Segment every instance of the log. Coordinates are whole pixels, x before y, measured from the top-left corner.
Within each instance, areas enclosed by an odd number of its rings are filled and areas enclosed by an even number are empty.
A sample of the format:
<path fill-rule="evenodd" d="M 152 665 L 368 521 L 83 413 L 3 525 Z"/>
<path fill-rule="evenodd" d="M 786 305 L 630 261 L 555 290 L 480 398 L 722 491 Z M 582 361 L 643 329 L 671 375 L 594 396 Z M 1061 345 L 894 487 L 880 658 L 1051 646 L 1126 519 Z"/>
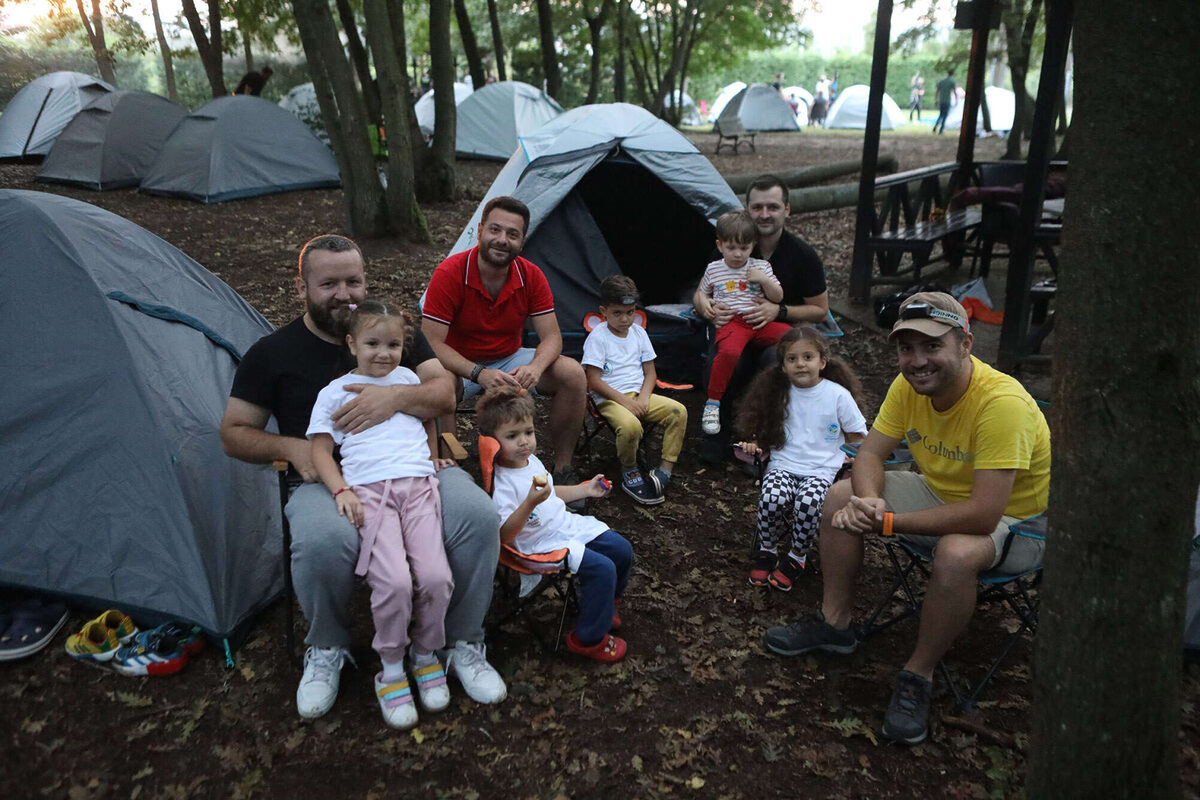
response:
<path fill-rule="evenodd" d="M 790 210 L 792 214 L 828 210 L 849 207 L 857 205 L 859 184 L 856 182 L 789 190 Z M 888 188 L 876 189 L 875 197 L 876 203 L 885 200 L 888 192 Z M 920 182 L 915 180 L 912 185 Z M 946 190 L 945 183 L 942 191 Z"/>
<path fill-rule="evenodd" d="M 861 159 L 848 160 L 819 164 L 773 173 L 778 177 L 791 189 L 805 187 L 836 177 L 859 172 L 862 165 Z M 728 176 L 725 180 L 736 194 L 742 195 L 761 173 Z M 897 168 L 897 159 L 893 153 L 880 156 L 877 166 L 877 172 L 881 174 L 895 172 Z"/>

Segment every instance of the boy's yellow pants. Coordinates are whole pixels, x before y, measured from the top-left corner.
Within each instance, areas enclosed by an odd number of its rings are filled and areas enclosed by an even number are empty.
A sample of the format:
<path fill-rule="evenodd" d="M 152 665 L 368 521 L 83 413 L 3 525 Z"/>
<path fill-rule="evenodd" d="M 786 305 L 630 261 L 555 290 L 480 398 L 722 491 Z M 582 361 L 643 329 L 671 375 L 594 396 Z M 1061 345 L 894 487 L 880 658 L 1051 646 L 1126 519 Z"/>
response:
<path fill-rule="evenodd" d="M 643 421 L 649 424 L 659 424 L 663 426 L 662 461 L 677 462 L 680 455 L 687 425 L 687 410 L 682 404 L 675 400 L 652 393 L 649 403 L 649 411 L 641 421 L 623 406 L 614 401 L 608 400 L 601 401 L 596 408 L 614 429 L 616 436 L 616 448 L 622 469 L 629 469 L 637 466 L 637 451 L 644 432 Z M 629 392 L 628 397 L 637 397 L 637 392 Z"/>

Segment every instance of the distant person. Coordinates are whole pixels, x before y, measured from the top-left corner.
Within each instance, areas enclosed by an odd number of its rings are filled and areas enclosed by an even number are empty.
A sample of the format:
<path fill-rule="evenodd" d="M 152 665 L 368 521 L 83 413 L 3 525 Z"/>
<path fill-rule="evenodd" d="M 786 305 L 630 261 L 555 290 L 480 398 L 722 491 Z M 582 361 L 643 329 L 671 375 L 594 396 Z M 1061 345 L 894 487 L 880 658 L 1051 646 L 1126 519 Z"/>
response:
<path fill-rule="evenodd" d="M 823 127 L 830 100 L 830 82 L 825 74 L 821 74 L 815 86 L 813 106 L 809 121 L 809 126 L 818 125 Z"/>
<path fill-rule="evenodd" d="M 499 82 L 495 72 L 489 71 L 487 74 L 485 82 L 487 84 L 493 84 Z"/>
<path fill-rule="evenodd" d="M 910 112 L 909 121 L 913 122 L 914 113 L 918 122 L 921 118 L 923 96 L 925 92 L 925 82 L 919 70 L 914 74 L 910 88 L 910 101 L 909 106 Z"/>
<path fill-rule="evenodd" d="M 236 95 L 247 94 L 255 96 L 259 96 L 264 88 L 265 84 L 273 74 L 273 69 L 269 66 L 263 66 L 261 70 L 257 71 L 250 71 L 246 73 L 238 84 L 233 93 Z"/>
<path fill-rule="evenodd" d="M 935 121 L 933 131 L 939 134 L 944 133 L 945 124 L 954 98 L 957 86 L 954 76 L 954 68 L 948 68 L 946 77 L 937 82 L 935 89 L 935 95 L 939 110 L 939 115 Z"/>
<path fill-rule="evenodd" d="M 473 89 L 473 78 L 468 68 L 464 73 L 461 82 L 467 86 Z"/>
<path fill-rule="evenodd" d="M 831 105 L 836 99 L 839 90 L 838 73 L 835 72 L 829 87 L 829 101 Z"/>
<path fill-rule="evenodd" d="M 783 82 L 785 75 L 783 71 L 775 73 L 775 80 L 772 85 L 775 90 L 782 96 L 783 88 Z"/>

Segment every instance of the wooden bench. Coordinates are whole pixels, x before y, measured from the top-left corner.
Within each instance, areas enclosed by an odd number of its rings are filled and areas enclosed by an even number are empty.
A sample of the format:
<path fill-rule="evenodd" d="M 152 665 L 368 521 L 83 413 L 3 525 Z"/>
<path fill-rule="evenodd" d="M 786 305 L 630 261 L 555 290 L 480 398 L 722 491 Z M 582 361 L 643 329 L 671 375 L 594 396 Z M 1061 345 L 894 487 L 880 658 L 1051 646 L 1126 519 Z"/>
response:
<path fill-rule="evenodd" d="M 747 131 L 739 120 L 734 119 L 723 122 L 719 119 L 714 123 L 713 131 L 718 135 L 718 141 L 715 153 L 719 154 L 723 146 L 732 148 L 735 155 L 737 154 L 740 144 L 747 143 L 755 153 L 756 149 L 754 142 L 755 132 Z"/>
<path fill-rule="evenodd" d="M 940 219 L 919 221 L 907 226 L 878 232 L 868 238 L 868 245 L 878 254 L 881 266 L 881 276 L 876 282 L 890 282 L 888 278 L 899 274 L 899 262 L 905 252 L 912 255 L 911 280 L 908 276 L 896 281 L 902 283 L 919 281 L 921 268 L 930 263 L 934 246 L 940 242 L 943 246 L 943 257 L 948 260 L 956 255 L 953 248 L 946 250 L 951 236 L 971 231 L 980 224 L 982 213 L 978 206 L 947 213 Z M 961 257 L 961 241 L 956 256 Z"/>

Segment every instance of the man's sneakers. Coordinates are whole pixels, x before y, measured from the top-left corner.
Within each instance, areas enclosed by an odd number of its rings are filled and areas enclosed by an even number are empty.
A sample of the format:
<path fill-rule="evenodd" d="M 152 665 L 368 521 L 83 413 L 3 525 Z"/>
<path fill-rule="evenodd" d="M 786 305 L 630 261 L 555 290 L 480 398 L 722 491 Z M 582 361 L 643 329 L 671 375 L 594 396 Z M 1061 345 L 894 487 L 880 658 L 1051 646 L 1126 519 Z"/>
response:
<path fill-rule="evenodd" d="M 484 704 L 498 703 L 505 699 L 507 694 L 506 686 L 500 675 L 486 660 L 486 646 L 482 643 L 459 641 L 445 652 L 446 671 L 460 682 L 467 695 L 477 702 Z"/>
<path fill-rule="evenodd" d="M 854 652 L 859 641 L 853 626 L 841 631 L 826 622 L 822 613 L 818 610 L 813 618 L 802 620 L 788 625 L 776 626 L 768 629 L 764 636 L 764 645 L 769 651 L 786 656 L 794 656 L 818 650 L 836 653 L 846 654 Z"/>
<path fill-rule="evenodd" d="M 793 585 L 803 575 L 805 568 L 805 562 L 798 561 L 789 555 L 779 559 L 777 564 L 769 575 L 767 581 L 772 587 L 785 592 L 790 591 Z"/>
<path fill-rule="evenodd" d="M 777 554 L 765 551 L 760 551 L 754 556 L 749 576 L 750 585 L 756 587 L 766 587 L 769 583 L 769 578 L 777 563 Z"/>
<path fill-rule="evenodd" d="M 906 670 L 902 670 L 895 676 L 894 691 L 884 718 L 882 730 L 883 735 L 891 740 L 908 744 L 916 744 L 921 742 L 927 737 L 932 689 L 932 682 L 916 674 Z"/>
<path fill-rule="evenodd" d="M 131 640 L 139 632 L 131 618 L 117 610 L 108 610 L 96 618 L 86 623 L 80 631 L 68 637 L 65 648 L 68 655 L 80 661 L 103 664 L 112 660 L 121 646 Z"/>
<path fill-rule="evenodd" d="M 720 414 L 720 404 L 718 401 L 708 400 L 703 409 L 701 420 L 701 427 L 704 434 L 709 435 L 714 435 L 720 433 L 721 429 Z"/>
<path fill-rule="evenodd" d="M 653 473 L 644 478 L 637 467 L 630 469 L 623 469 L 621 477 L 621 487 L 623 491 L 637 502 L 644 505 L 654 505 L 662 503 L 664 499 L 658 479 Z"/>
<path fill-rule="evenodd" d="M 300 716 L 306 719 L 318 718 L 328 712 L 337 697 L 340 679 L 340 672 L 347 658 L 354 663 L 348 651 L 340 647 L 322 648 L 310 646 L 305 653 L 303 674 L 296 695 L 297 710 Z"/>
<path fill-rule="evenodd" d="M 410 651 L 409 662 L 411 678 L 415 685 L 421 706 L 428 711 L 434 712 L 443 710 L 449 705 L 450 695 L 445 672 L 440 661 L 434 653 L 420 654 Z"/>
<path fill-rule="evenodd" d="M 576 633 L 573 629 L 568 635 L 566 642 L 567 649 L 572 652 L 603 663 L 614 663 L 623 659 L 627 651 L 627 644 L 625 640 L 612 634 L 605 635 L 599 642 L 592 645 L 584 645 L 577 637 Z"/>

